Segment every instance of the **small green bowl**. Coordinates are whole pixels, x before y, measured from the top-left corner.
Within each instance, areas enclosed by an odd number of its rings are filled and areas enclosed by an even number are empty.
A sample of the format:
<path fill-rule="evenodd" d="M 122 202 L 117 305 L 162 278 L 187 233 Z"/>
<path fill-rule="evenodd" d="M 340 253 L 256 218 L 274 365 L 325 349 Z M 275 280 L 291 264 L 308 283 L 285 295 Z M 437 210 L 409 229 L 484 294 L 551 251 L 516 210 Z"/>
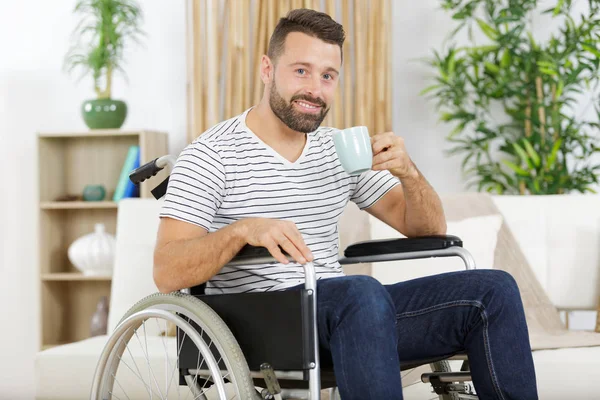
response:
<path fill-rule="evenodd" d="M 106 191 L 103 185 L 85 185 L 82 196 L 84 201 L 101 201 L 105 199 Z"/>

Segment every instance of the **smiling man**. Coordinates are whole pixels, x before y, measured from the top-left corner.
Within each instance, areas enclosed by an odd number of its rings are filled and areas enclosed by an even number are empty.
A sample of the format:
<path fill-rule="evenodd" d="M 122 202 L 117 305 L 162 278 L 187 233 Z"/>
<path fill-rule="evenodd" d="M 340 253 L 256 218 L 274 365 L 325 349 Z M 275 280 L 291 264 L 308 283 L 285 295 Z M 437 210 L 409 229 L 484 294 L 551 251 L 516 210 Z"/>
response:
<path fill-rule="evenodd" d="M 267 55 L 261 59 L 260 74 L 265 86 L 262 100 L 256 106 L 207 130 L 181 152 L 171 176 L 164 202 L 155 253 L 154 278 L 160 291 L 168 292 L 207 283 L 207 294 L 291 290 L 304 283 L 302 263 L 313 261 L 318 278 L 318 332 L 322 353 L 333 358 L 336 378 L 343 400 L 402 399 L 400 361 L 443 356 L 466 350 L 470 360 L 474 383 L 480 399 L 537 399 L 536 381 L 524 312 L 518 288 L 512 276 L 500 270 L 464 271 L 433 276 L 385 286 L 368 276 L 345 276 L 338 261 L 338 219 L 349 201 L 408 236 L 445 234 L 446 222 L 439 198 L 408 156 L 402 138 L 389 131 L 372 136 L 373 169 L 353 177 L 343 171 L 331 138 L 332 128 L 320 127 L 332 103 L 342 67 L 344 28 L 325 14 L 309 10 L 294 10 L 279 22 L 272 35 Z M 277 261 L 264 265 L 230 267 L 225 265 L 247 244 L 266 247 Z M 283 256 L 281 248 L 293 257 L 293 263 Z"/>

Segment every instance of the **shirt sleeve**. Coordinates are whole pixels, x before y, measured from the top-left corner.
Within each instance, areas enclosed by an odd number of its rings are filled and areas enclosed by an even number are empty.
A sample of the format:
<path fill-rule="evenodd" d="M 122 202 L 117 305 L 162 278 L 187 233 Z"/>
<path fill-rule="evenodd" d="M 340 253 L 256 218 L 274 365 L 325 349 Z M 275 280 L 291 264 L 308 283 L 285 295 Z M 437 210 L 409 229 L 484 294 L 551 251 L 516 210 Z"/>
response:
<path fill-rule="evenodd" d="M 180 154 L 169 177 L 169 182 L 160 213 L 160 217 L 169 217 L 197 225 L 209 231 L 215 216 L 222 203 L 225 191 L 225 171 L 219 153 L 204 142 L 196 142 L 187 146 Z"/>
<path fill-rule="evenodd" d="M 394 176 L 387 170 L 377 171 L 369 170 L 359 175 L 356 179 L 351 192 L 350 199 L 353 202 L 362 210 L 371 207 L 388 192 L 400 183 L 399 179 Z"/>

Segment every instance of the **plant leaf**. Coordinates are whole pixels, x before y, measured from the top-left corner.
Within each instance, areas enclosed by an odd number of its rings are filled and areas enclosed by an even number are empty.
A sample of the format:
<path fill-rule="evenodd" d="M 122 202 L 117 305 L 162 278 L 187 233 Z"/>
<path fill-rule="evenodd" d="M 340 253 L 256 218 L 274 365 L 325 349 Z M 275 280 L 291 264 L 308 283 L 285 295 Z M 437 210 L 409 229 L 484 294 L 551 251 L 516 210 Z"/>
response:
<path fill-rule="evenodd" d="M 534 166 L 532 162 L 527 155 L 527 154 L 523 149 L 522 147 L 517 144 L 516 142 L 512 144 L 515 150 L 523 162 L 524 162 L 528 165 L 530 169 L 534 169 Z"/>
<path fill-rule="evenodd" d="M 554 166 L 555 162 L 557 158 L 558 151 L 560 148 L 562 143 L 562 139 L 559 138 L 554 144 L 551 151 L 547 164 L 551 170 Z"/>
<path fill-rule="evenodd" d="M 484 21 L 482 19 L 478 18 L 476 20 L 480 28 L 486 36 L 492 40 L 496 40 L 498 36 L 498 31 L 497 31 Z"/>
<path fill-rule="evenodd" d="M 525 138 L 523 141 L 524 146 L 527 152 L 531 158 L 533 162 L 536 167 L 539 167 L 541 163 L 541 160 L 539 155 L 535 150 L 529 141 Z"/>
<path fill-rule="evenodd" d="M 500 161 L 515 172 L 520 176 L 526 176 L 526 177 L 530 176 L 529 172 L 526 171 L 522 169 L 522 168 L 507 160 Z"/>

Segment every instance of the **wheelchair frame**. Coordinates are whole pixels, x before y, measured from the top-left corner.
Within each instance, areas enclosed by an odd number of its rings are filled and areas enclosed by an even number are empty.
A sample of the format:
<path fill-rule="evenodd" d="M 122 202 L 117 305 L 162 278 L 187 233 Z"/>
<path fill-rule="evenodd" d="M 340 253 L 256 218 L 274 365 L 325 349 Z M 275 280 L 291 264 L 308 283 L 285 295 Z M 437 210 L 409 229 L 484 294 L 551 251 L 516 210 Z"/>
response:
<path fill-rule="evenodd" d="M 467 270 L 476 268 L 474 260 L 469 251 L 457 245 L 443 249 L 437 250 L 429 250 L 395 253 L 381 255 L 358 257 L 344 257 L 339 260 L 340 264 L 344 265 L 416 259 L 422 258 L 458 256 L 462 259 Z M 318 342 L 318 334 L 316 317 L 317 309 L 317 280 L 313 263 L 309 262 L 303 265 L 305 273 L 305 281 L 304 288 L 311 297 L 311 304 L 313 316 L 311 323 L 314 344 L 313 357 L 315 361 L 310 364 L 309 379 L 308 399 L 319 399 L 321 388 L 321 367 Z M 250 258 L 235 258 L 227 265 L 231 266 L 242 265 L 257 265 L 270 263 L 276 261 L 273 257 L 269 256 Z M 287 371 L 275 370 L 275 376 L 291 380 L 303 380 L 303 371 Z M 463 380 L 471 376 L 464 373 L 456 373 L 439 382 L 452 382 L 458 379 Z M 304 393 L 304 389 L 283 390 L 287 395 L 298 397 Z M 434 374 L 427 374 L 423 377 L 428 381 L 435 379 Z M 251 376 L 260 378 L 261 372 L 251 370 Z M 191 288 L 181 289 L 182 293 L 191 294 Z M 424 362 L 415 361 L 415 365 L 421 365 L 429 363 L 424 360 Z M 197 372 L 193 370 L 189 373 Z"/>
<path fill-rule="evenodd" d="M 462 259 L 467 270 L 476 268 L 474 260 L 470 253 L 462 247 L 462 243 L 459 238 L 452 236 L 430 237 L 439 241 L 424 243 L 429 238 L 401 239 L 394 239 L 386 241 L 369 241 L 357 243 L 346 248 L 344 256 L 338 260 L 341 265 L 382 262 L 425 258 L 458 256 Z M 295 398 L 320 399 L 321 383 L 321 365 L 316 314 L 317 314 L 317 279 L 313 263 L 309 262 L 303 265 L 305 275 L 304 290 L 310 310 L 310 337 L 312 352 L 308 366 L 308 379 L 306 379 L 305 370 L 272 370 L 268 364 L 261 372 L 251 368 L 250 373 L 252 378 L 263 378 L 266 383 L 276 386 L 279 393 L 272 393 L 275 399 L 294 397 Z M 470 371 L 460 372 L 435 372 L 422 375 L 421 380 L 432 384 L 437 394 L 442 395 L 445 391 L 446 386 L 454 382 L 471 381 Z M 227 266 L 268 264 L 276 261 L 265 249 L 247 245 Z M 155 175 L 166 166 L 173 166 L 176 160 L 173 156 L 167 155 L 156 159 L 142 166 L 131 173 L 129 178 L 136 184 Z M 302 381 L 308 380 L 308 389 L 280 389 L 276 378 L 285 380 Z M 403 365 L 406 369 L 445 360 L 454 359 L 466 360 L 466 356 L 459 355 L 458 357 L 441 357 L 434 360 L 416 360 L 408 365 Z M 151 192 L 159 200 L 167 190 L 168 177 Z M 201 349 L 213 360 L 206 363 L 213 374 L 219 369 L 219 363 L 212 359 L 209 349 Z M 164 317 L 169 313 L 159 310 L 145 310 L 145 314 Z M 222 383 L 216 382 L 218 394 L 224 393 Z M 184 294 L 193 295 L 191 287 L 179 291 Z M 201 374 L 201 371 L 188 369 L 189 375 Z M 188 332 L 189 336 L 198 340 L 198 333 Z M 112 343 L 114 347 L 116 340 L 113 336 L 104 350 Z M 173 320 L 180 317 L 171 315 L 169 318 Z M 478 398 L 467 394 L 464 398 Z M 94 387 L 99 385 L 95 376 Z M 100 362 L 107 362 L 103 355 Z M 177 337 L 179 341 L 179 325 Z M 439 240 L 444 241 L 441 246 Z M 285 255 L 292 261 L 292 257 Z M 378 250 L 382 253 L 373 253 Z M 333 387 L 330 393 L 335 392 Z M 373 251 L 373 246 L 378 247 Z M 185 383 L 189 384 L 186 378 Z"/>

